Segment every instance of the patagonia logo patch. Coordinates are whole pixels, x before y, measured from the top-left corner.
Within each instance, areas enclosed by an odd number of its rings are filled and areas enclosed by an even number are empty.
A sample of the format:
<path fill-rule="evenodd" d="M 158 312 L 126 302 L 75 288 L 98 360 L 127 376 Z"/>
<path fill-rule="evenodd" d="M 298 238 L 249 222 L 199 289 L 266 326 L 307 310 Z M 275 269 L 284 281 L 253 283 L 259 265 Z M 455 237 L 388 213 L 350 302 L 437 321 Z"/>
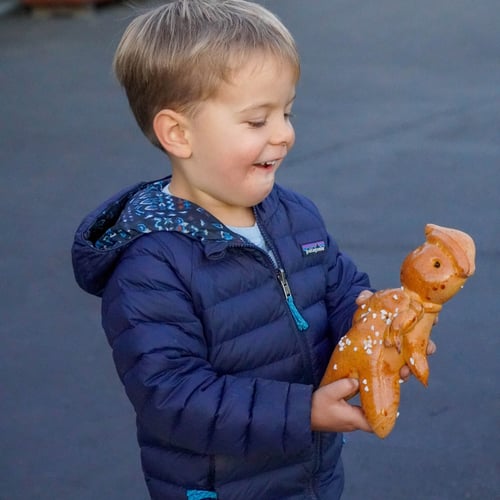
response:
<path fill-rule="evenodd" d="M 322 240 L 318 241 L 304 244 L 301 245 L 302 251 L 305 256 L 312 255 L 317 253 L 324 252 L 326 248 L 326 243 Z"/>

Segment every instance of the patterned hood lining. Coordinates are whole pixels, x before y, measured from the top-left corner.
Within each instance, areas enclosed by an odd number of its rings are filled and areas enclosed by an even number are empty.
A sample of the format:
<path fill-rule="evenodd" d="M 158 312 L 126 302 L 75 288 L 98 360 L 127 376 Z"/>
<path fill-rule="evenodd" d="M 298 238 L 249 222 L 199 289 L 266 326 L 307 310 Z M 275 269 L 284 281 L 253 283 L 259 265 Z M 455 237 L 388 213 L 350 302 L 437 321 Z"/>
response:
<path fill-rule="evenodd" d="M 198 240 L 233 241 L 237 240 L 244 241 L 240 236 L 232 232 L 212 215 L 202 208 L 193 203 L 165 193 L 162 189 L 169 183 L 169 178 L 153 182 L 144 186 L 124 199 L 119 200 L 106 208 L 93 226 L 90 231 L 94 236 L 89 238 L 97 250 L 109 250 L 119 247 L 144 234 L 160 231 L 176 231 Z"/>

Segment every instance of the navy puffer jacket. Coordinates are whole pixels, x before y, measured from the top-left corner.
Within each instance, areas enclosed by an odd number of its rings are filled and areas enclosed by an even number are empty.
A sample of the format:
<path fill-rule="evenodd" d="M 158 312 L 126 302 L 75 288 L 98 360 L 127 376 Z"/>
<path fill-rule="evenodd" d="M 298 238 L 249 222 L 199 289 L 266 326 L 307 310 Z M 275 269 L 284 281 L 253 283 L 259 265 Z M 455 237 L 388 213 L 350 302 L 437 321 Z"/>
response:
<path fill-rule="evenodd" d="M 137 415 L 138 437 L 145 477 L 152 498 L 164 500 L 208 499 L 228 500 L 339 499 L 342 490 L 341 435 L 310 432 L 311 394 L 320 381 L 335 343 L 348 330 L 358 294 L 369 286 L 368 280 L 340 250 L 327 233 L 318 211 L 310 201 L 279 186 L 255 209 L 256 220 L 276 259 L 227 228 L 200 207 L 162 192 L 168 178 L 151 183 L 142 183 L 119 194 L 90 214 L 79 227 L 73 248 L 75 278 L 83 289 L 102 298 L 103 324 L 118 372 Z"/>

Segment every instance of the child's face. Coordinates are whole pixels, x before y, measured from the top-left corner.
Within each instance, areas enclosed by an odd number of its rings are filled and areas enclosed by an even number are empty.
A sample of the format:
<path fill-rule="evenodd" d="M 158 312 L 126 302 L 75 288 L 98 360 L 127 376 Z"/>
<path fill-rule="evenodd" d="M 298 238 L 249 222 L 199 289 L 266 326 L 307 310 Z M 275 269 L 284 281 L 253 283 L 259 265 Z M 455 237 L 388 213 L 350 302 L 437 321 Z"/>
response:
<path fill-rule="evenodd" d="M 231 82 L 222 84 L 216 96 L 201 103 L 195 116 L 189 122 L 188 132 L 193 154 L 180 169 L 180 176 L 175 171 L 171 189 L 176 195 L 185 197 L 205 208 L 228 224 L 239 225 L 236 214 L 243 213 L 263 200 L 270 192 L 274 183 L 276 171 L 294 143 L 295 134 L 289 119 L 295 95 L 295 72 L 289 65 L 277 61 L 272 57 L 258 53 L 236 72 Z"/>

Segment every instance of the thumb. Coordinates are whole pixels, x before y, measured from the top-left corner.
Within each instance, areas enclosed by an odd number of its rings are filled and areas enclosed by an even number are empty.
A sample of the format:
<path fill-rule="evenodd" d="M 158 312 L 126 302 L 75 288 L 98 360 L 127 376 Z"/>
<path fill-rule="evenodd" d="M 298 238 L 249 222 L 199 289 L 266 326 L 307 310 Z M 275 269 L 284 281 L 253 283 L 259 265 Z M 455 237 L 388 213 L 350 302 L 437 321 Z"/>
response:
<path fill-rule="evenodd" d="M 369 290 L 363 290 L 358 296 L 356 299 L 356 303 L 358 306 L 361 305 L 367 301 L 373 294 L 374 293 Z"/>
<path fill-rule="evenodd" d="M 336 388 L 335 388 L 337 393 L 338 399 L 348 399 L 353 396 L 358 392 L 359 388 L 359 381 L 354 378 L 343 378 L 345 379 L 340 379 L 335 382 Z"/>

